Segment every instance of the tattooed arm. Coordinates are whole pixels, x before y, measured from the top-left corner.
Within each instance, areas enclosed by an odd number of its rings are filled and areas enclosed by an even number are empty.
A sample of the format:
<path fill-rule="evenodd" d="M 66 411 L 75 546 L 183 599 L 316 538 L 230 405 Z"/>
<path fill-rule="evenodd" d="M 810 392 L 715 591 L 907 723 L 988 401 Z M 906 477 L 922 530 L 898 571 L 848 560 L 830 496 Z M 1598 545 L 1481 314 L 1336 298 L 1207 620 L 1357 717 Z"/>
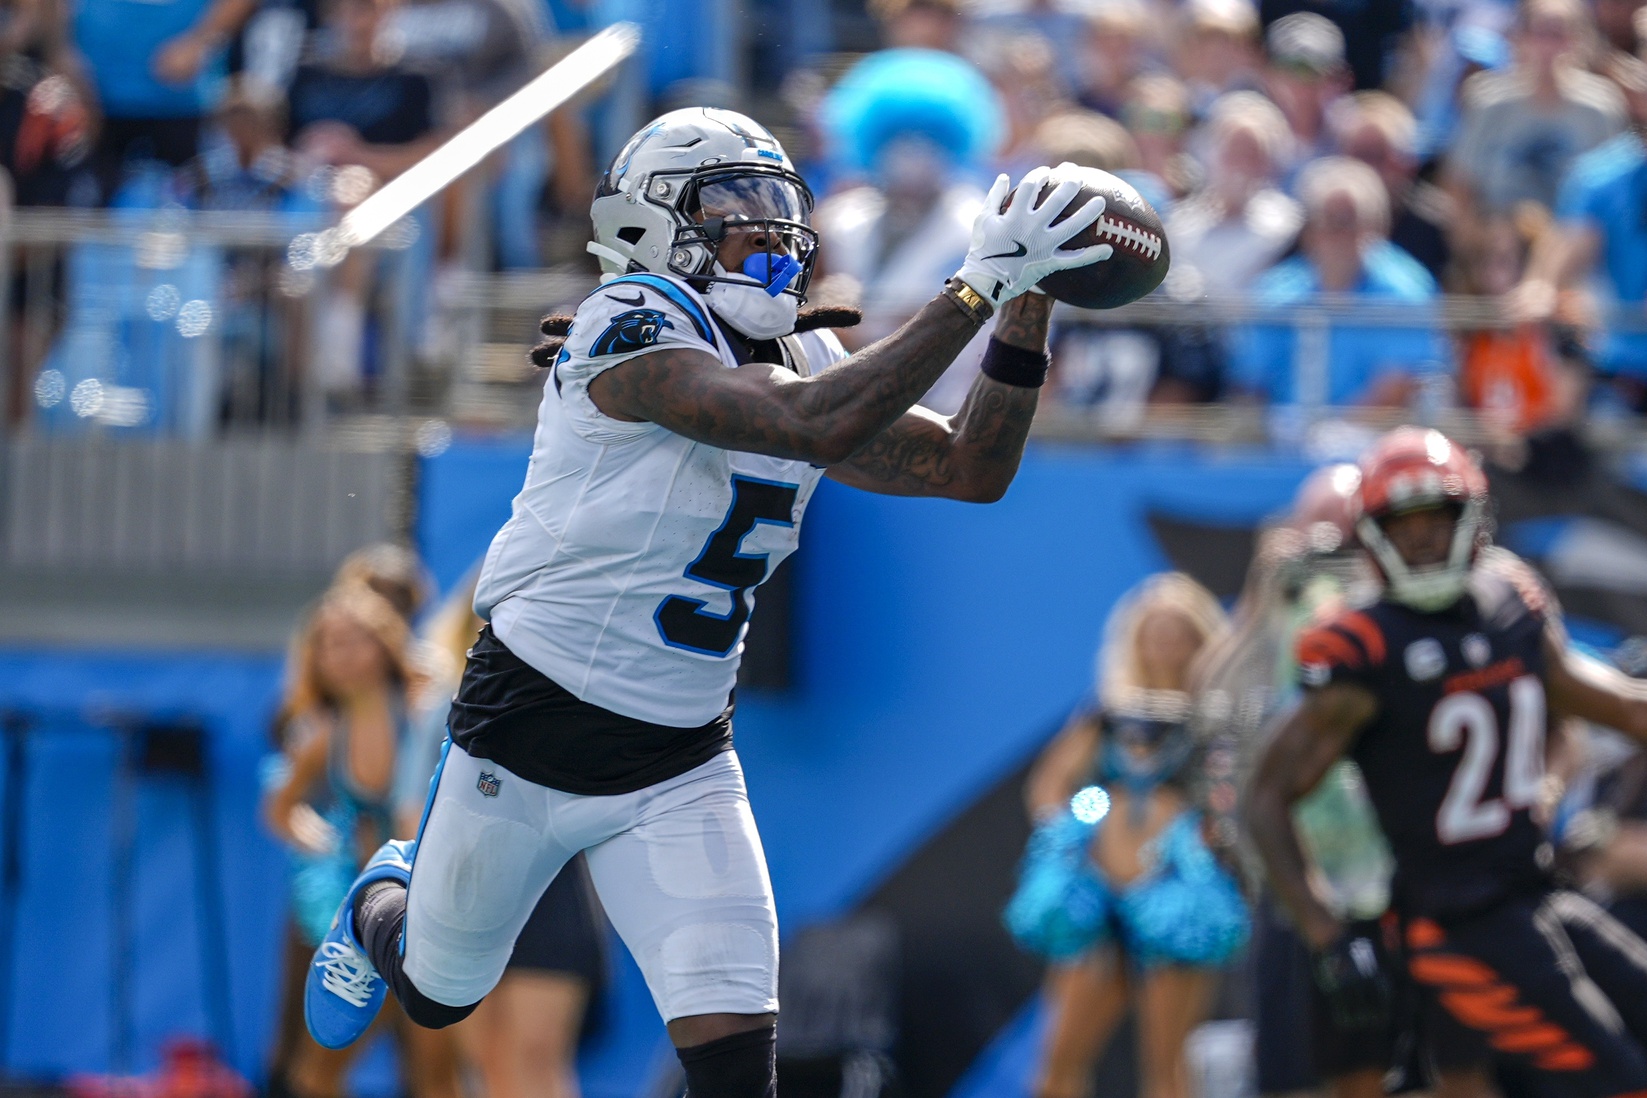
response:
<path fill-rule="evenodd" d="M 897 332 L 861 350 L 818 376 L 801 379 L 779 366 L 754 362 L 730 369 L 708 352 L 692 349 L 670 349 L 642 355 L 602 372 L 589 385 L 589 397 L 605 415 L 630 422 L 650 421 L 689 438 L 715 446 L 828 466 L 844 461 L 905 413 L 931 386 L 978 330 L 978 324 L 942 295 L 927 304 Z"/>
<path fill-rule="evenodd" d="M 846 461 L 829 469 L 830 478 L 863 489 L 889 495 L 936 496 L 974 502 L 992 502 L 1001 498 L 1015 475 L 1037 403 L 1039 389 L 1004 384 L 979 374 L 960 410 L 952 417 L 943 417 L 921 408 L 912 408 Z M 1008 345 L 1044 352 L 1052 299 L 1039 294 L 1025 294 L 1002 307 L 993 337 Z"/>

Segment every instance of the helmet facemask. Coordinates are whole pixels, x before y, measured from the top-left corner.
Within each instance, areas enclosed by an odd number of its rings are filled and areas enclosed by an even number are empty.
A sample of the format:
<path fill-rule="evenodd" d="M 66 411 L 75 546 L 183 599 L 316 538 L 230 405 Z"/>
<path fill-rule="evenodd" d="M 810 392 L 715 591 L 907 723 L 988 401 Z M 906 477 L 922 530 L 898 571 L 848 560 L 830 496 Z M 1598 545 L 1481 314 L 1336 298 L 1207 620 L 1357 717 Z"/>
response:
<path fill-rule="evenodd" d="M 679 196 L 673 207 L 678 225 L 667 265 L 670 273 L 702 283 L 746 284 L 752 278 L 762 283 L 769 294 L 788 293 L 804 301 L 816 257 L 818 234 L 807 224 L 814 199 L 804 183 L 792 174 L 740 166 L 717 172 L 693 174 L 677 191 Z M 718 267 L 719 246 L 733 233 L 760 238 L 740 270 L 726 271 Z"/>
<path fill-rule="evenodd" d="M 767 333 L 792 331 L 814 267 L 818 237 L 808 224 L 814 198 L 771 133 L 747 116 L 715 108 L 685 108 L 660 116 L 630 139 L 603 176 L 590 209 L 596 237 L 586 247 L 601 260 L 604 281 L 646 271 L 693 285 L 720 319 L 752 339 L 773 338 Z"/>
<path fill-rule="evenodd" d="M 1456 511 L 1453 531 L 1446 559 L 1438 564 L 1414 567 L 1408 564 L 1385 533 L 1379 518 L 1365 514 L 1357 521 L 1357 533 L 1385 576 L 1388 594 L 1394 600 L 1422 612 L 1436 612 L 1452 606 L 1465 592 L 1470 571 L 1483 540 L 1486 502 L 1480 497 L 1471 497 L 1464 500 L 1436 500 L 1436 506 L 1452 506 Z"/>

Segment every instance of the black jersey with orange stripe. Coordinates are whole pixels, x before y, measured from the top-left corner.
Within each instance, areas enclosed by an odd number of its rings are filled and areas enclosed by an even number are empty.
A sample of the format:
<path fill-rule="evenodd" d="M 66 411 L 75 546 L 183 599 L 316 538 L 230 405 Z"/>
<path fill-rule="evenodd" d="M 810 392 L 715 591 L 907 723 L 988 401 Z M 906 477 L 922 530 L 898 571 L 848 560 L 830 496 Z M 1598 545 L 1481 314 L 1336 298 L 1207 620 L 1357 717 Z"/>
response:
<path fill-rule="evenodd" d="M 1507 895 L 1547 886 L 1542 832 L 1529 815 L 1542 783 L 1547 720 L 1543 680 L 1546 607 L 1537 589 L 1502 569 L 1476 567 L 1465 596 L 1449 610 L 1427 614 L 1387 600 L 1347 610 L 1301 633 L 1296 647 L 1301 679 L 1307 690 L 1340 681 L 1361 685 L 1377 696 L 1378 710 L 1351 748 L 1397 863 L 1393 891 L 1396 905 L 1408 915 L 1442 915 L 1478 909 Z"/>

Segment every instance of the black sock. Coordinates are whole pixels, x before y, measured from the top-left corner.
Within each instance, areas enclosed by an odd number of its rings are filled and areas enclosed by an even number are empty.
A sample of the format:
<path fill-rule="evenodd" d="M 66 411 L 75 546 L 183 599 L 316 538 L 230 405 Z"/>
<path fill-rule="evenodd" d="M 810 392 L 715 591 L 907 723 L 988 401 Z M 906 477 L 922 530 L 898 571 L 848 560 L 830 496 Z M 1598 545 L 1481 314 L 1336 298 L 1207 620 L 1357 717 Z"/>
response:
<path fill-rule="evenodd" d="M 420 1026 L 436 1029 L 451 1025 L 472 1013 L 478 1003 L 455 1007 L 436 1002 L 422 994 L 405 975 L 400 945 L 406 910 L 407 888 L 398 881 L 384 880 L 367 885 L 357 896 L 353 915 L 355 935 L 374 967 L 400 1002 L 407 1016 Z"/>
<path fill-rule="evenodd" d="M 759 1029 L 738 1033 L 701 1044 L 675 1050 L 688 1080 L 687 1098 L 777 1098 L 775 1061 L 776 1023 Z"/>
<path fill-rule="evenodd" d="M 367 885 L 356 898 L 353 912 L 355 937 L 380 973 L 387 976 L 391 966 L 398 967 L 400 931 L 404 921 L 407 890 L 399 881 L 381 880 Z"/>

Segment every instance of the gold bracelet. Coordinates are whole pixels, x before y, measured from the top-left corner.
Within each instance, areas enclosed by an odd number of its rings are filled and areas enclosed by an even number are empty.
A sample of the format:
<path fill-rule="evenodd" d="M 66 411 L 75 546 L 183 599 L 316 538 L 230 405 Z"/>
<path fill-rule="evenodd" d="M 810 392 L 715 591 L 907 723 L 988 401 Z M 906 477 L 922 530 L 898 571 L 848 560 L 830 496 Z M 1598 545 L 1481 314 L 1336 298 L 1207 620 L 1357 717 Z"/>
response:
<path fill-rule="evenodd" d="M 962 280 L 953 277 L 945 282 L 943 294 L 949 299 L 964 313 L 980 326 L 988 320 L 994 311 L 989 302 L 968 284 Z"/>

